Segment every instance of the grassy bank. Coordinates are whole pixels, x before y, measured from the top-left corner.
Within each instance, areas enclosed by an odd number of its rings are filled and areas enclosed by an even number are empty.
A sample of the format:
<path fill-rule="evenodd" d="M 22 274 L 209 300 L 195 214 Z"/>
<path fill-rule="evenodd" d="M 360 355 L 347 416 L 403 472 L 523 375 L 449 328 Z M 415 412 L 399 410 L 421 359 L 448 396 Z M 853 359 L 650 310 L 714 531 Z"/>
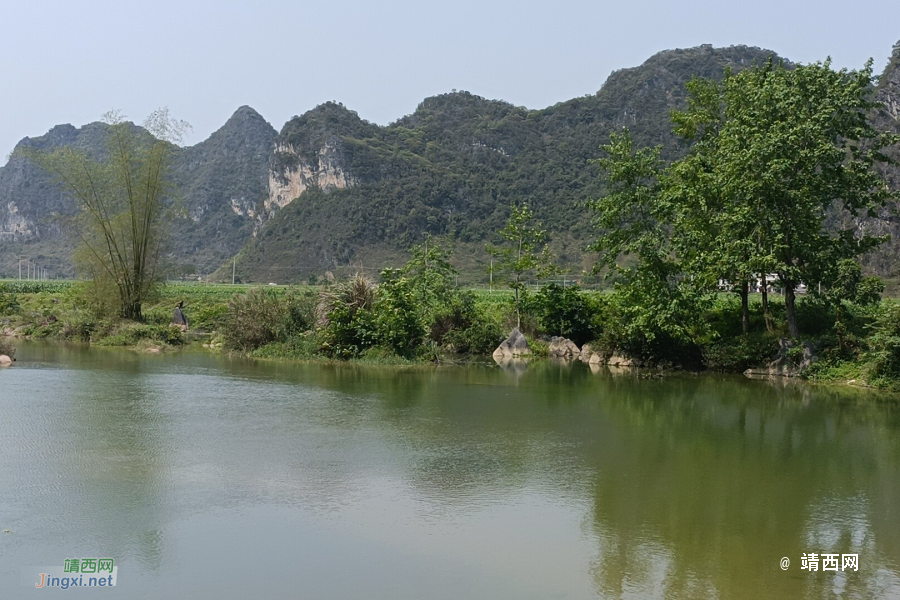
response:
<path fill-rule="evenodd" d="M 516 324 L 512 292 L 458 289 L 448 281 L 391 271 L 379 285 L 361 276 L 327 286 L 256 286 L 170 283 L 161 287 L 144 310 L 144 322 L 137 323 L 101 315 L 84 282 L 0 282 L 0 328 L 7 335 L 39 339 L 81 340 L 100 345 L 164 349 L 188 342 L 182 330 L 170 325 L 174 306 L 183 301 L 193 335 L 211 349 L 263 358 L 356 361 L 381 364 L 406 364 L 465 360 L 488 355 Z M 596 292 L 552 285 L 523 294 L 521 327 L 538 355 L 546 355 L 548 336 L 562 336 L 601 352 L 624 354 L 647 366 L 734 372 L 767 365 L 777 357 L 790 366 L 800 367 L 804 346 L 812 349 L 816 360 L 802 375 L 815 381 L 844 382 L 900 390 L 900 303 L 891 299 L 865 304 L 844 303 L 837 306 L 812 295 L 800 298 L 797 313 L 804 336 L 795 345 L 785 348 L 786 327 L 783 302 L 778 295 L 769 299 L 769 329 L 759 295 L 750 295 L 748 333 L 742 332 L 740 300 L 734 294 L 721 293 L 710 298 L 686 335 L 674 338 L 669 322 L 665 328 L 644 319 L 618 292 Z"/>

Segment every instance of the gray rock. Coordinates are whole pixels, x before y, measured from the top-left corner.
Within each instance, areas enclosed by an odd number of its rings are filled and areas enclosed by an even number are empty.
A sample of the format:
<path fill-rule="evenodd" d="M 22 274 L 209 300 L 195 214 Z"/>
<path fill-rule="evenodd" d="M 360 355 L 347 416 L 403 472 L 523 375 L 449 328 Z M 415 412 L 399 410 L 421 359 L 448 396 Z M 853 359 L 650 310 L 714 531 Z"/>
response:
<path fill-rule="evenodd" d="M 621 355 L 613 354 L 607 359 L 606 363 L 611 366 L 618 367 L 638 367 L 642 365 L 638 360 Z"/>
<path fill-rule="evenodd" d="M 593 348 L 588 344 L 584 344 L 578 357 L 581 361 L 589 363 L 591 358 L 594 353 Z"/>
<path fill-rule="evenodd" d="M 550 357 L 571 359 L 580 356 L 581 351 L 575 343 L 566 338 L 554 336 L 550 339 L 549 350 Z"/>
<path fill-rule="evenodd" d="M 524 335 L 520 332 L 518 328 L 514 328 L 507 339 L 503 341 L 493 353 L 494 359 L 501 359 L 505 357 L 514 357 L 526 355 L 530 355 L 531 351 L 528 342 Z"/>

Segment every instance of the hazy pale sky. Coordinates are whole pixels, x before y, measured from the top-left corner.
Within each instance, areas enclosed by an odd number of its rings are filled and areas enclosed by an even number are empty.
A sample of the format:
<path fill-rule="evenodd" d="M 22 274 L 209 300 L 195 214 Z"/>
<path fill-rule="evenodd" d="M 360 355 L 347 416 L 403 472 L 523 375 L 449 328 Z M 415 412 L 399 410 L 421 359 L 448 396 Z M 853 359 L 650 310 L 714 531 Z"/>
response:
<path fill-rule="evenodd" d="M 333 0 L 179 1 L 3 0 L 0 21 L 0 165 L 21 137 L 41 135 L 58 123 L 81 126 L 116 108 L 138 123 L 155 108 L 168 106 L 172 114 L 194 125 L 187 144 L 201 142 L 244 103 L 254 107 L 279 131 L 286 120 L 330 99 L 340 101 L 369 120 L 383 125 L 412 112 L 423 98 L 456 88 L 535 109 L 598 90 L 612 70 L 638 65 L 658 51 L 710 43 L 716 46 L 743 44 L 765 47 L 799 63 L 832 58 L 836 66 L 858 68 L 871 56 L 879 74 L 900 36 L 900 4 L 895 0 L 756 0 L 752 2 L 635 0 L 613 2 L 580 0 L 530 1 L 457 0 L 453 2 Z"/>

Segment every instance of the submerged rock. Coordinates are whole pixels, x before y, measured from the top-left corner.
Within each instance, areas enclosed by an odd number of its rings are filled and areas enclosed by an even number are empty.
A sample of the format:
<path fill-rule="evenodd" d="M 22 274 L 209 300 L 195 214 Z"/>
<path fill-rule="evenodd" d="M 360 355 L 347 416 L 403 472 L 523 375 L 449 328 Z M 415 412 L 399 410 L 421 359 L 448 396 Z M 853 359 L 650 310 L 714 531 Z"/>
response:
<path fill-rule="evenodd" d="M 493 353 L 494 359 L 501 359 L 505 357 L 516 357 L 526 355 L 530 355 L 531 351 L 527 340 L 518 328 L 514 328 L 507 339 L 503 341 Z"/>

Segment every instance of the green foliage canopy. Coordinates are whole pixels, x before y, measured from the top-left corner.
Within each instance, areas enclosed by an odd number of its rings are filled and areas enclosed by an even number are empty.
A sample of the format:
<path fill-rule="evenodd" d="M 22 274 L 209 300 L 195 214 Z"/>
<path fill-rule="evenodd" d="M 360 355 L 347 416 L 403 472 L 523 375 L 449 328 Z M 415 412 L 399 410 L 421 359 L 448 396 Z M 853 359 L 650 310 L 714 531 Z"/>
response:
<path fill-rule="evenodd" d="M 66 147 L 47 152 L 23 151 L 54 177 L 61 187 L 74 197 L 79 209 L 70 224 L 80 243 L 76 257 L 82 268 L 100 287 L 114 289 L 118 296 L 119 314 L 127 319 L 142 319 L 142 306 L 161 276 L 160 265 L 171 192 L 168 170 L 174 150 L 188 124 L 171 118 L 165 108 L 151 114 L 144 123 L 146 131 L 138 129 L 116 112 L 107 113 L 104 118 L 108 125 L 105 156 L 96 159 L 81 149 Z"/>

